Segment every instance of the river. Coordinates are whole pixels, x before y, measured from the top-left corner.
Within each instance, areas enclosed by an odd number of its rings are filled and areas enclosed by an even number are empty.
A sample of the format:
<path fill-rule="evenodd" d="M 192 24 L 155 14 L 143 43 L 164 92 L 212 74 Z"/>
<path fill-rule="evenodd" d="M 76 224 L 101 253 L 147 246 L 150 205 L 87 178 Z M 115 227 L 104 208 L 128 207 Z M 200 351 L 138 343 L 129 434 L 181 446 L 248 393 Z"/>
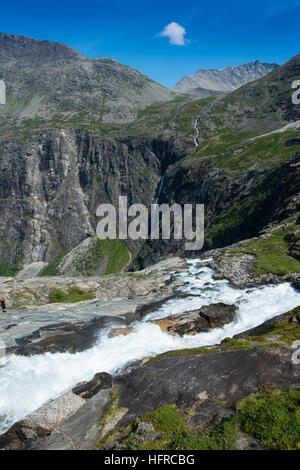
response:
<path fill-rule="evenodd" d="M 60 395 L 82 381 L 91 379 L 96 373 L 104 371 L 113 374 L 119 373 L 129 363 L 147 356 L 153 356 L 171 350 L 218 344 L 226 337 L 231 337 L 236 334 L 256 326 L 273 317 L 292 309 L 300 304 L 300 293 L 288 283 L 242 289 L 234 287 L 227 280 L 213 280 L 213 269 L 202 266 L 200 260 L 189 260 L 189 272 L 176 276 L 186 284 L 180 288 L 181 293 L 192 294 L 188 296 L 167 301 L 159 310 L 148 315 L 142 320 L 132 324 L 136 332 L 126 336 L 109 337 L 109 329 L 102 330 L 94 346 L 87 350 L 76 354 L 66 353 L 47 353 L 30 357 L 11 355 L 4 358 L 0 371 L 0 434 L 8 429 L 11 425 L 36 409 L 44 403 Z M 238 313 L 235 321 L 221 328 L 191 336 L 178 337 L 162 332 L 159 326 L 146 321 L 150 319 L 161 318 L 169 315 L 195 309 L 216 302 L 235 304 L 238 308 Z"/>

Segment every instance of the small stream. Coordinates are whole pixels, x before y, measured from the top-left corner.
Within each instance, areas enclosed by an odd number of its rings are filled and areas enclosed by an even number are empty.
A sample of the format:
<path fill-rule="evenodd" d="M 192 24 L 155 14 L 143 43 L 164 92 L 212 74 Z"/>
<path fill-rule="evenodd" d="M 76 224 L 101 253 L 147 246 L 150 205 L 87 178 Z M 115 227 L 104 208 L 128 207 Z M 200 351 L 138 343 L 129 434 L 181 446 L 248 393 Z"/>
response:
<path fill-rule="evenodd" d="M 187 297 L 179 297 L 165 303 L 160 309 L 148 315 L 142 320 L 132 324 L 136 332 L 126 336 L 109 337 L 109 329 L 102 330 L 95 345 L 86 351 L 74 354 L 68 353 L 47 353 L 30 357 L 11 355 L 6 357 L 0 369 L 0 433 L 4 432 L 14 423 L 35 410 L 45 402 L 58 396 L 75 386 L 78 382 L 91 379 L 98 372 L 106 371 L 112 374 L 118 373 L 128 364 L 143 357 L 156 355 L 171 350 L 217 344 L 223 339 L 253 327 L 300 304 L 300 293 L 288 283 L 243 289 L 235 288 L 227 280 L 213 280 L 214 270 L 201 266 L 200 260 L 189 260 L 189 272 L 176 276 L 187 284 L 180 288 L 180 293 L 191 294 Z M 159 326 L 146 321 L 150 319 L 161 318 L 169 315 L 199 308 L 218 301 L 238 306 L 238 313 L 235 321 L 221 328 L 191 336 L 178 337 L 162 332 Z"/>

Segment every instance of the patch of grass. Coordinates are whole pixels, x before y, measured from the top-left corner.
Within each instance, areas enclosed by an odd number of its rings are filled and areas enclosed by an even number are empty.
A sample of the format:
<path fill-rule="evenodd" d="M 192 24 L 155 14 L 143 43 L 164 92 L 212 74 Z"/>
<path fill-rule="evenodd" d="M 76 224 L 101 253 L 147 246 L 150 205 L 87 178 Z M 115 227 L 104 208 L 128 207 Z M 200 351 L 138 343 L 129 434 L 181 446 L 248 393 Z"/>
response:
<path fill-rule="evenodd" d="M 174 432 L 180 430 L 184 430 L 185 428 L 183 417 L 176 409 L 175 405 L 167 405 L 155 409 L 155 410 L 148 413 L 144 416 L 143 420 L 147 422 L 152 423 L 157 431 L 162 432 Z"/>
<path fill-rule="evenodd" d="M 129 273 L 125 273 L 126 275 L 127 276 L 138 279 L 139 278 L 144 278 L 145 276 L 145 274 L 138 274 L 127 272 Z"/>
<path fill-rule="evenodd" d="M 88 253 L 85 253 L 84 258 L 77 263 L 77 269 L 84 275 L 93 275 L 103 263 L 107 263 L 105 274 L 113 274 L 121 271 L 128 263 L 130 259 L 130 253 L 127 247 L 121 242 L 117 240 L 104 240 L 97 238 L 94 244 L 90 249 Z"/>
<path fill-rule="evenodd" d="M 260 394 L 253 394 L 241 400 L 237 403 L 238 419 L 241 424 L 243 431 L 259 440 L 263 445 L 269 448 L 279 450 L 300 450 L 300 392 L 295 390 L 289 390 L 285 391 L 277 390 L 267 390 Z"/>
<path fill-rule="evenodd" d="M 279 163 L 292 157 L 296 152 L 300 150 L 300 144 L 290 147 L 285 145 L 286 141 L 300 136 L 299 129 L 292 129 L 285 132 L 263 136 L 251 141 L 251 138 L 256 136 L 258 132 L 234 132 L 231 130 L 223 130 L 214 135 L 207 138 L 204 143 L 195 150 L 187 159 L 195 160 L 213 156 L 218 167 L 226 169 L 232 172 L 236 172 L 247 169 L 258 162 L 261 168 L 265 168 Z"/>
<path fill-rule="evenodd" d="M 200 348 L 195 348 L 176 350 L 168 352 L 167 353 L 152 357 L 147 361 L 148 364 L 152 362 L 155 362 L 165 358 L 180 356 L 195 355 L 204 354 L 215 353 L 219 352 L 219 350 L 215 348 L 211 348 L 199 347 Z"/>
<path fill-rule="evenodd" d="M 170 449 L 175 450 L 235 450 L 235 443 L 237 436 L 238 429 L 236 420 L 233 418 L 218 425 L 214 428 L 203 433 L 189 431 L 175 437 L 175 438 L 170 444 Z"/>
<path fill-rule="evenodd" d="M 237 434 L 237 425 L 233 420 L 229 420 L 217 426 L 211 430 L 195 429 L 188 427 L 186 423 L 189 413 L 184 414 L 179 412 L 174 405 L 165 405 L 154 410 L 141 417 L 141 421 L 146 421 L 154 424 L 155 432 L 159 434 L 156 440 L 153 442 L 143 440 L 138 434 L 133 433 L 124 441 L 123 449 L 138 450 L 217 450 L 233 449 Z"/>
<path fill-rule="evenodd" d="M 278 335 L 278 341 L 281 341 L 287 344 L 291 344 L 295 341 L 300 339 L 300 324 L 298 323 L 294 323 L 287 320 L 285 321 L 287 322 L 276 325 L 275 326 L 269 334 L 276 335 Z"/>
<path fill-rule="evenodd" d="M 249 336 L 245 340 L 261 343 L 261 347 L 283 346 L 283 343 L 290 344 L 297 340 L 300 340 L 300 306 L 299 306 L 285 313 L 286 317 L 283 321 L 278 322 L 271 330 L 266 333 L 261 335 Z M 273 343 L 268 342 L 271 337 L 276 337 L 277 342 Z"/>
<path fill-rule="evenodd" d="M 69 288 L 67 293 L 59 289 L 52 290 L 49 294 L 49 303 L 73 303 L 90 300 L 94 298 L 94 293 L 92 292 L 84 292 L 77 288 Z"/>
<path fill-rule="evenodd" d="M 113 389 L 111 389 L 110 392 L 111 400 L 111 404 L 108 410 L 100 420 L 100 424 L 103 426 L 106 424 L 110 416 L 112 416 L 115 412 L 117 408 L 118 398 L 118 394 L 117 390 Z"/>
<path fill-rule="evenodd" d="M 0 263 L 0 276 L 10 277 L 14 277 L 18 272 L 20 268 L 20 266 L 16 264 L 8 262 L 4 262 Z"/>
<path fill-rule="evenodd" d="M 256 342 L 260 343 L 264 343 L 267 342 L 267 338 L 264 336 L 249 336 L 248 335 L 247 340 Z"/>
<path fill-rule="evenodd" d="M 242 350 L 249 349 L 251 348 L 251 344 L 248 341 L 235 339 L 233 338 L 226 338 L 221 342 L 221 346 L 225 346 L 227 351 Z"/>
<path fill-rule="evenodd" d="M 58 267 L 65 255 L 65 253 L 63 253 L 58 256 L 58 257 L 43 268 L 39 274 L 39 276 L 56 276 L 60 274 L 58 270 Z"/>
<path fill-rule="evenodd" d="M 284 230 L 280 229 L 273 232 L 269 238 L 262 238 L 255 240 L 251 240 L 238 248 L 239 252 L 255 255 L 256 259 L 253 269 L 256 274 L 261 274 L 270 273 L 278 275 L 283 275 L 291 273 L 300 273 L 300 262 L 288 255 L 289 246 L 285 239 L 287 233 L 293 230 L 293 225 Z"/>
<path fill-rule="evenodd" d="M 108 266 L 107 267 L 106 274 L 112 274 L 120 272 L 130 261 L 130 253 L 126 245 L 121 242 L 117 240 L 100 240 L 102 248 L 105 254 L 108 254 L 109 258 Z"/>

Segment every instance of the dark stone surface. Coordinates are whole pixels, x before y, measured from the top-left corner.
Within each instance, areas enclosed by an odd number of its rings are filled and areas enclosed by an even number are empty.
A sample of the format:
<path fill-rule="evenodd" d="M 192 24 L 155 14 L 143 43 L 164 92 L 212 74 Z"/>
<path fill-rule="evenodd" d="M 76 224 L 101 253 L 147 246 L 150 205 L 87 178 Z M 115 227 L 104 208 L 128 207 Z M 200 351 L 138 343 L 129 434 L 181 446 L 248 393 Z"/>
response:
<path fill-rule="evenodd" d="M 103 316 L 94 319 L 86 323 L 82 322 L 75 324 L 65 322 L 46 326 L 41 328 L 29 336 L 15 340 L 18 346 L 9 348 L 7 352 L 22 355 L 41 354 L 47 352 L 70 352 L 74 353 L 87 349 L 93 345 L 97 335 L 100 330 L 109 326 L 119 324 L 121 327 L 127 325 L 126 321 L 120 318 L 107 316 Z"/>
<path fill-rule="evenodd" d="M 199 315 L 206 320 L 211 328 L 215 328 L 223 326 L 225 324 L 230 322 L 234 320 L 236 316 L 236 309 L 235 305 L 229 305 L 221 302 L 219 303 L 213 304 L 206 306 L 201 307 Z"/>
<path fill-rule="evenodd" d="M 38 426 L 20 421 L 14 425 L 4 434 L 0 436 L 0 450 L 22 450 L 26 448 L 30 440 L 47 435 L 50 435 L 51 431 Z"/>
<path fill-rule="evenodd" d="M 106 389 L 110 389 L 112 384 L 112 376 L 107 373 L 103 372 L 95 375 L 93 380 L 80 383 L 75 387 L 72 390 L 73 393 L 85 399 L 90 399 L 95 395 L 101 390 Z"/>

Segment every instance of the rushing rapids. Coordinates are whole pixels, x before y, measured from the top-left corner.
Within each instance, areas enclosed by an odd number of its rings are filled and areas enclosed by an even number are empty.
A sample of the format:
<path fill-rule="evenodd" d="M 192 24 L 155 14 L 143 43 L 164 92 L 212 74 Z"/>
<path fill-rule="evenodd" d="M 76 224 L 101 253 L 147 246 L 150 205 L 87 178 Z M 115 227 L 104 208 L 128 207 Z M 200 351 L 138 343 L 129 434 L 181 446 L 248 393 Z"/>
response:
<path fill-rule="evenodd" d="M 0 371 L 0 432 L 3 432 L 14 423 L 36 409 L 45 402 L 58 396 L 81 381 L 90 379 L 98 372 L 104 371 L 114 374 L 119 373 L 129 363 L 147 356 L 151 356 L 171 350 L 217 344 L 224 339 L 253 327 L 300 304 L 300 293 L 288 283 L 243 289 L 233 287 L 227 280 L 213 280 L 213 270 L 202 266 L 200 260 L 190 260 L 189 265 L 189 272 L 177 276 L 186 284 L 179 290 L 183 293 L 192 295 L 176 298 L 167 302 L 158 310 L 149 314 L 141 321 L 137 321 L 131 325 L 136 331 L 126 336 L 109 337 L 109 329 L 102 330 L 92 348 L 76 354 L 64 353 L 48 353 L 27 357 L 11 355 L 3 359 Z M 158 325 L 147 322 L 147 320 L 163 318 L 169 315 L 195 309 L 216 302 L 235 304 L 238 308 L 236 321 L 211 331 L 182 337 L 170 335 L 162 331 Z"/>

